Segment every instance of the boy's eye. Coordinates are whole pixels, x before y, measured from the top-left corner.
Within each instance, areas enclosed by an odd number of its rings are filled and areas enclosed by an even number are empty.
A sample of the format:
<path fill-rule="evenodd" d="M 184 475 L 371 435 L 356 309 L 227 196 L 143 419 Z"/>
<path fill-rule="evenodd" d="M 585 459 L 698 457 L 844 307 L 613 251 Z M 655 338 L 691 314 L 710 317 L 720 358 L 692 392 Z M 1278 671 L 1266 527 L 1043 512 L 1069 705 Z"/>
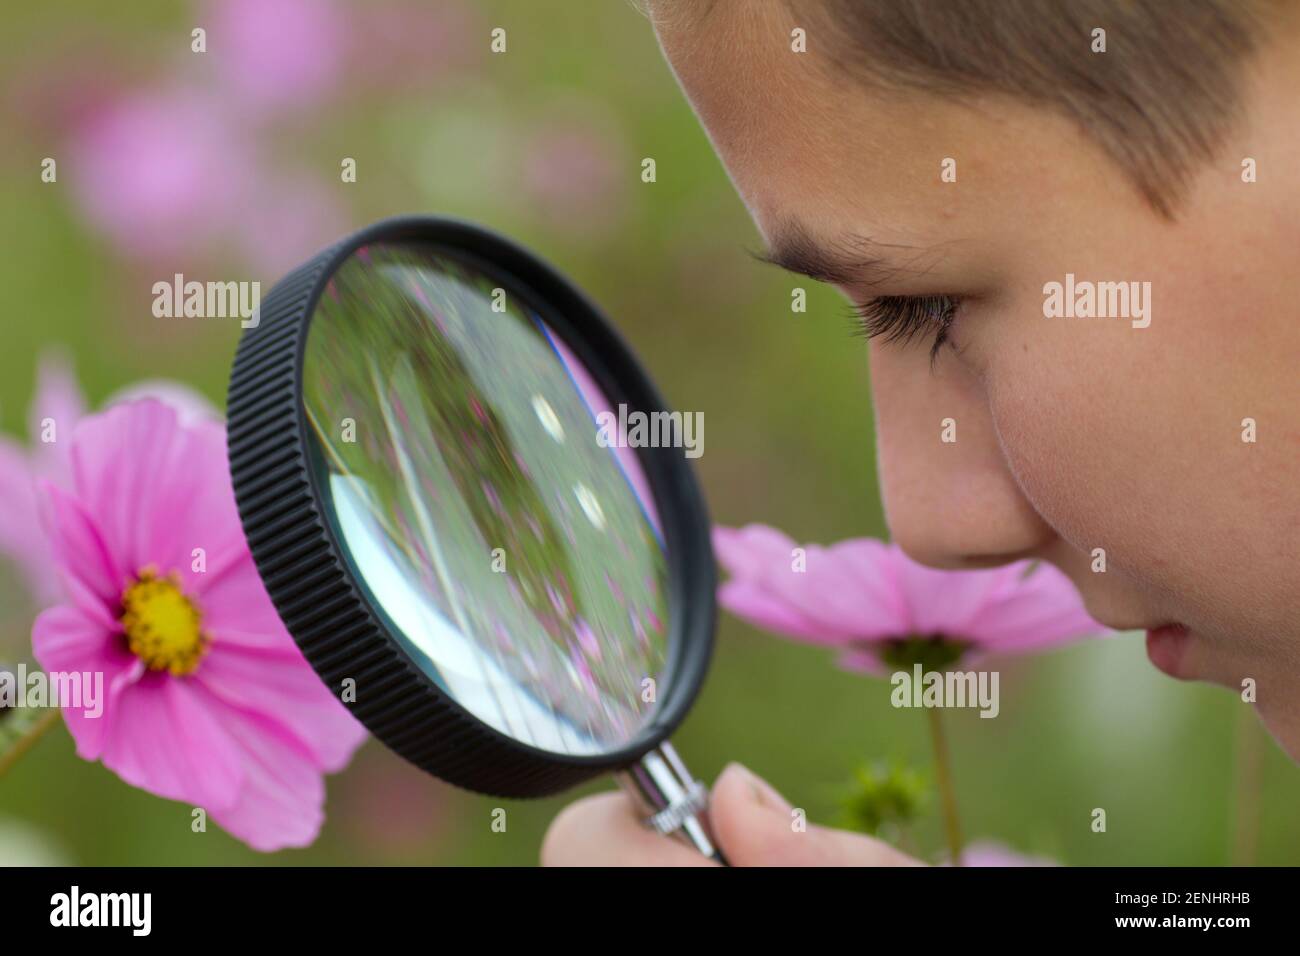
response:
<path fill-rule="evenodd" d="M 930 356 L 932 363 L 939 350 L 948 340 L 948 334 L 960 302 L 956 297 L 944 295 L 921 296 L 887 296 L 875 298 L 853 306 L 855 321 L 855 333 L 870 338 L 882 336 L 886 342 L 908 343 L 920 335 L 933 334 Z"/>

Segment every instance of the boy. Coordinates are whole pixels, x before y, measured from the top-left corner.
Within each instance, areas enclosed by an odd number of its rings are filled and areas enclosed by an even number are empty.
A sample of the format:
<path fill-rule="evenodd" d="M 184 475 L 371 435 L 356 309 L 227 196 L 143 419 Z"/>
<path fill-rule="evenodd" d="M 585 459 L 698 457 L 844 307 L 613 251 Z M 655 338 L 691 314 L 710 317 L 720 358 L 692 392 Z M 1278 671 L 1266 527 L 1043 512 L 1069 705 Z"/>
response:
<path fill-rule="evenodd" d="M 1111 0 L 654 0 L 649 9 L 663 50 L 779 265 L 837 286 L 861 309 L 869 333 L 879 467 L 891 537 L 923 564 L 969 569 L 1034 557 L 1055 564 L 1075 581 L 1092 616 L 1118 630 L 1145 630 L 1152 664 L 1174 677 L 1219 683 L 1237 692 L 1252 680 L 1260 716 L 1285 751 L 1300 759 L 1300 181 L 1300 3 L 1216 0 L 1142 4 Z M 792 833 L 788 804 L 749 772 L 733 765 L 715 786 L 710 814 L 719 844 L 734 864 L 904 864 L 912 861 L 877 840 L 818 828 Z M 704 862 L 682 846 L 641 829 L 625 796 L 607 795 L 580 801 L 556 819 L 543 849 L 544 863 L 691 865 Z M 958 442 L 940 443 L 940 422 L 957 421 Z"/>

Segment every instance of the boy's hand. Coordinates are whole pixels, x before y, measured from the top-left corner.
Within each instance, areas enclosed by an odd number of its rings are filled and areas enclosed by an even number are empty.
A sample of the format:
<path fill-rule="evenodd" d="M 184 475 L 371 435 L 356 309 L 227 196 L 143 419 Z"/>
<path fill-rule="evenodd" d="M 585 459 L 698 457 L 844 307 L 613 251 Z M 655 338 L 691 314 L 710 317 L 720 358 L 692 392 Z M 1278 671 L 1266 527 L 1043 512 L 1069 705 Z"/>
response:
<path fill-rule="evenodd" d="M 810 825 L 803 831 L 794 830 L 792 807 L 771 786 L 735 762 L 720 775 L 711 795 L 709 818 L 715 840 L 732 866 L 901 866 L 922 865 L 888 845 L 867 836 Z M 540 852 L 543 866 L 717 866 L 687 846 L 644 827 L 630 797 L 620 791 L 587 797 L 567 807 L 551 824 Z"/>

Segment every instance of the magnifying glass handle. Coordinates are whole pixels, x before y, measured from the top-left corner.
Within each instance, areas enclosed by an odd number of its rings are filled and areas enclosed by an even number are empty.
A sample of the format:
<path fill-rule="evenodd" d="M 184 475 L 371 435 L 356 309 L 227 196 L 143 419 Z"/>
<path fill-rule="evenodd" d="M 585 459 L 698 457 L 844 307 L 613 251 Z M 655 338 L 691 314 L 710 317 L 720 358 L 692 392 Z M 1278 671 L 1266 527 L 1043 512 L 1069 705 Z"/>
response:
<path fill-rule="evenodd" d="M 645 825 L 693 847 L 706 856 L 724 865 L 729 865 L 713 840 L 707 821 L 708 788 L 693 776 L 669 742 L 665 741 L 644 755 L 637 764 L 614 775 L 621 786 L 628 791 L 646 814 Z"/>

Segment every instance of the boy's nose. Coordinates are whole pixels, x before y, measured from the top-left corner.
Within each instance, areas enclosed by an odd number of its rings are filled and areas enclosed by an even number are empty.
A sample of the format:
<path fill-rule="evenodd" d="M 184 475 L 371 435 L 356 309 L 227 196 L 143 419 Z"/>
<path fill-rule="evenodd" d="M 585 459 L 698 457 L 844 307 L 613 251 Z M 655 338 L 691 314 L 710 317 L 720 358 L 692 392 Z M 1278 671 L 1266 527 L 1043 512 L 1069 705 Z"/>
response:
<path fill-rule="evenodd" d="M 913 559 L 933 567 L 957 569 L 998 565 L 1043 553 L 1056 537 L 1021 492 L 1004 459 L 980 382 L 951 354 L 941 353 L 931 369 L 927 349 L 872 342 L 870 350 L 880 481 L 887 519 L 893 540 Z"/>

